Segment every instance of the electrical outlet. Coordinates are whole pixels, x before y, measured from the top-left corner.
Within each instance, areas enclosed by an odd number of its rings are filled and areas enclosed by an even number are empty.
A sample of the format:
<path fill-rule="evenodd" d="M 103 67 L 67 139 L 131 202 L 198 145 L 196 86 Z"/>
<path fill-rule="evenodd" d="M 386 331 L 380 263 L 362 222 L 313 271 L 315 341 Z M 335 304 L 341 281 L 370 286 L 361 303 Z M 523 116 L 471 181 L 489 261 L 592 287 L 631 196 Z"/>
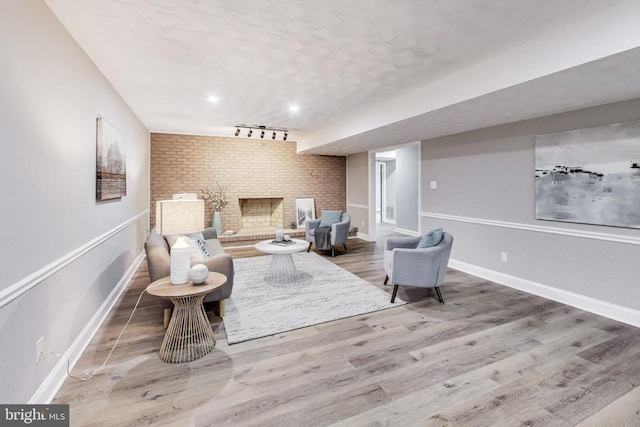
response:
<path fill-rule="evenodd" d="M 363 226 L 365 226 L 365 221 L 363 220 L 361 224 Z"/>
<path fill-rule="evenodd" d="M 501 252 L 501 261 L 504 262 L 508 262 L 508 257 L 506 252 Z"/>
<path fill-rule="evenodd" d="M 437 189 L 437 181 L 430 181 L 430 188 L 433 189 Z"/>
<path fill-rule="evenodd" d="M 36 349 L 37 353 L 36 358 L 36 363 L 39 363 L 41 359 L 44 355 L 45 349 L 45 337 L 41 337 L 37 340 L 36 345 Z"/>

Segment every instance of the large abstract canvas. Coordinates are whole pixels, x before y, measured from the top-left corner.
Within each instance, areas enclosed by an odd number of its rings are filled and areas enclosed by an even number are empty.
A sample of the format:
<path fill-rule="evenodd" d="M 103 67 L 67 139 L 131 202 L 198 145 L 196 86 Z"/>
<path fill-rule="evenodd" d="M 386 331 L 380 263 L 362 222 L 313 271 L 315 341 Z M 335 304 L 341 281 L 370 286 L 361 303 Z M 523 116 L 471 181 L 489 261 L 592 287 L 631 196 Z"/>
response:
<path fill-rule="evenodd" d="M 633 228 L 640 228 L 640 121 L 636 121 L 536 136 L 535 144 L 535 176 L 536 218 L 541 219 Z"/>
<path fill-rule="evenodd" d="M 124 145 L 124 140 L 122 132 L 110 123 L 104 119 L 99 117 L 97 121 L 96 131 L 97 135 L 96 158 L 96 200 L 99 201 L 123 197 L 126 195 L 126 169 Z"/>

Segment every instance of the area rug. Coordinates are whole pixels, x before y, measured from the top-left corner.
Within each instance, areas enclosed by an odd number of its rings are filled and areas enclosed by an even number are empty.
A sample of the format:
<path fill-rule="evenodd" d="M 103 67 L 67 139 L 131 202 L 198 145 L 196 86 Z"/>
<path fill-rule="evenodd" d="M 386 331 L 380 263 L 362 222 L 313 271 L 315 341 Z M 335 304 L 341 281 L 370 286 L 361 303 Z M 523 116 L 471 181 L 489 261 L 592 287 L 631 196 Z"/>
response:
<path fill-rule="evenodd" d="M 266 283 L 264 277 L 270 266 L 272 256 L 263 256 L 234 259 L 234 285 L 231 297 L 226 300 L 224 322 L 228 343 L 232 344 L 322 323 L 390 308 L 407 303 L 397 297 L 395 303 L 390 303 L 390 294 L 338 266 L 312 251 L 292 254 L 300 279 L 294 283 L 277 285 Z"/>

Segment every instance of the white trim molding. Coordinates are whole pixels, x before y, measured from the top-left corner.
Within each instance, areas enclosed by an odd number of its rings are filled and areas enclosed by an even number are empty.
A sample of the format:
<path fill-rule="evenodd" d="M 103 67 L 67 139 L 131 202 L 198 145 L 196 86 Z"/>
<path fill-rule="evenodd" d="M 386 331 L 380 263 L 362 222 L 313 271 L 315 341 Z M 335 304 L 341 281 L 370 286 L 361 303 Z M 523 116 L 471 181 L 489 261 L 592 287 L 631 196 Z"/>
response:
<path fill-rule="evenodd" d="M 347 207 L 362 209 L 368 209 L 370 208 L 366 205 L 350 203 L 347 203 Z"/>
<path fill-rule="evenodd" d="M 51 402 L 67 378 L 67 359 L 69 362 L 69 371 L 73 368 L 110 312 L 117 302 L 141 264 L 145 257 L 145 253 L 143 249 L 138 255 L 132 264 L 91 319 L 51 371 L 47 376 L 30 400 L 28 404 L 47 404 Z"/>
<path fill-rule="evenodd" d="M 406 235 L 413 236 L 415 237 L 420 235 L 420 233 L 418 231 L 405 229 L 396 227 L 394 230 L 395 232 Z"/>
<path fill-rule="evenodd" d="M 17 282 L 7 288 L 0 291 L 0 308 L 9 303 L 48 278 L 112 237 L 119 232 L 140 219 L 149 213 L 149 208 L 114 228 L 82 246 L 72 251 L 65 255 Z"/>
<path fill-rule="evenodd" d="M 535 232 L 539 232 L 560 235 L 591 239 L 635 245 L 640 245 L 640 237 L 626 236 L 618 234 L 604 233 L 581 230 L 563 228 L 501 221 L 441 214 L 429 212 L 421 212 L 419 216 L 424 217 L 441 219 L 453 221 L 471 223 L 506 228 L 517 229 Z"/>
<path fill-rule="evenodd" d="M 372 240 L 371 240 L 368 234 L 362 232 L 358 232 L 356 236 L 358 238 L 367 241 L 374 241 Z"/>
<path fill-rule="evenodd" d="M 640 328 L 640 311 L 596 299 L 517 277 L 456 260 L 451 259 L 449 263 L 449 267 L 493 282 L 571 306 L 618 321 Z"/>

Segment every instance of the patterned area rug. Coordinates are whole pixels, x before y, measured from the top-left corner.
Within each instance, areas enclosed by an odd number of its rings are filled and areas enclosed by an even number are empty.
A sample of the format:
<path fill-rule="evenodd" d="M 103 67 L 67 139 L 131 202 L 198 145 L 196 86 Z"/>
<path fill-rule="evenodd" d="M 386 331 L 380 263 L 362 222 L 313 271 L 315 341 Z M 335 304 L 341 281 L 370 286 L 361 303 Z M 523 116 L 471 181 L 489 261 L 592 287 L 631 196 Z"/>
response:
<path fill-rule="evenodd" d="M 297 282 L 284 285 L 273 285 L 265 282 L 264 277 L 269 268 L 272 256 L 263 256 L 234 259 L 235 274 L 232 295 L 226 302 L 224 320 L 228 343 L 232 344 L 343 318 L 359 315 L 402 305 L 407 303 L 397 297 L 395 303 L 390 304 L 390 295 L 384 291 L 336 265 L 313 252 L 292 254 L 300 277 Z"/>

